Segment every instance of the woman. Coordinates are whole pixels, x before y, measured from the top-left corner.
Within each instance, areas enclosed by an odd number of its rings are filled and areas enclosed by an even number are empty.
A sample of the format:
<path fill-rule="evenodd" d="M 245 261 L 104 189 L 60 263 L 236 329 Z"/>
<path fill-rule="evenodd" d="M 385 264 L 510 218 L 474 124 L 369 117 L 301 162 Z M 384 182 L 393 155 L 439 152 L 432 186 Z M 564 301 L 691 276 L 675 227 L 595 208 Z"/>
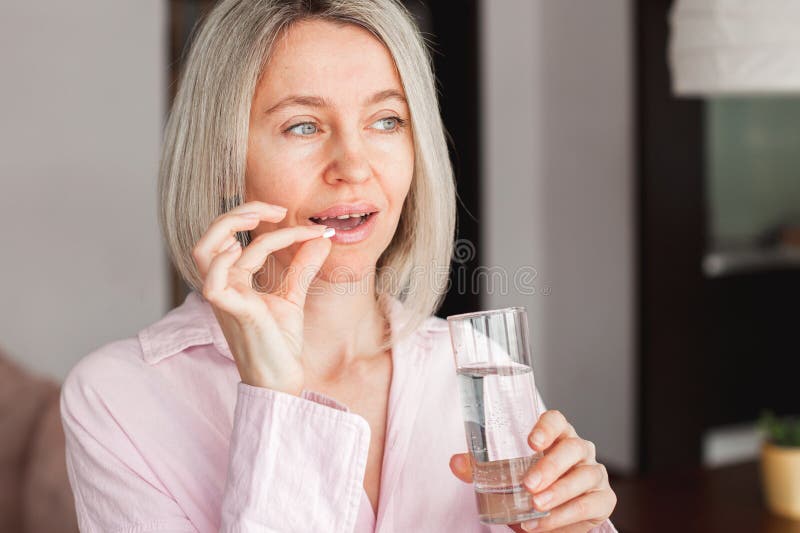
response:
<path fill-rule="evenodd" d="M 443 320 L 433 316 L 443 292 L 417 276 L 420 265 L 449 265 L 454 229 L 455 195 L 430 64 L 423 40 L 406 11 L 392 0 L 257 1 L 223 0 L 211 12 L 194 41 L 167 126 L 161 172 L 161 223 L 174 265 L 193 290 L 183 304 L 133 337 L 107 344 L 81 360 L 66 379 L 62 394 L 62 417 L 67 439 L 68 468 L 82 531 L 313 531 L 340 532 L 509 531 L 509 527 L 480 524 L 464 453 L 464 436 L 448 334 Z M 561 414 L 548 410 L 531 430 L 531 446 L 548 454 L 526 478 L 538 507 L 552 512 L 537 524 L 514 524 L 513 531 L 616 531 L 607 520 L 616 502 L 603 467 L 596 462 L 592 444 L 580 439 Z"/>

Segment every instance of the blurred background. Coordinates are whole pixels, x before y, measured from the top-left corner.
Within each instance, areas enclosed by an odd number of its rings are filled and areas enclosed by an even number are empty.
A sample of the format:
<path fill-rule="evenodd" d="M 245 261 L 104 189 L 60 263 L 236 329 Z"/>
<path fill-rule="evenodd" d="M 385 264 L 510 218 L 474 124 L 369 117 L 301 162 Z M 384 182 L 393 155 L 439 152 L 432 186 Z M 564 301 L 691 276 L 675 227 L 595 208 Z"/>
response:
<path fill-rule="evenodd" d="M 620 531 L 799 531 L 800 472 L 796 467 L 778 493 L 789 505 L 775 507 L 765 473 L 765 432 L 756 424 L 766 409 L 780 416 L 800 414 L 794 359 L 799 354 L 796 323 L 800 293 L 800 44 L 800 6 L 791 1 L 633 0 L 406 0 L 430 43 L 459 191 L 459 233 L 453 275 L 478 280 L 480 291 L 451 290 L 439 315 L 517 305 L 528 307 L 537 384 L 548 407 L 562 410 L 583 437 L 596 443 L 600 461 L 608 467 L 620 502 L 612 518 Z M 187 290 L 168 262 L 157 224 L 156 180 L 162 128 L 193 27 L 214 2 L 203 0 L 74 0 L 70 2 L 4 2 L 0 8 L 0 180 L 0 239 L 4 246 L 0 290 L 0 531 L 75 531 L 57 412 L 57 386 L 77 360 L 108 341 L 131 336 L 183 301 Z M 526 291 L 519 291 L 513 273 L 527 272 Z M 799 442 L 781 450 L 799 453 Z"/>

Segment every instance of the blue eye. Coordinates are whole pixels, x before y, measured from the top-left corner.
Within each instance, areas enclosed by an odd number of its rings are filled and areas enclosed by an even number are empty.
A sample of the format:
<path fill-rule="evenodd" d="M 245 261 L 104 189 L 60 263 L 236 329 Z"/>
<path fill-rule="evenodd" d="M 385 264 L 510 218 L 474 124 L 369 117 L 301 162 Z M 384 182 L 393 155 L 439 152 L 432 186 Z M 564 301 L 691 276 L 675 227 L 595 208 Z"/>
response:
<path fill-rule="evenodd" d="M 383 125 L 375 129 L 387 133 L 392 133 L 399 132 L 404 126 L 406 121 L 396 116 L 381 118 L 372 124 L 379 124 Z M 319 132 L 316 124 L 312 122 L 304 122 L 302 123 L 298 123 L 287 128 L 284 132 L 297 136 L 311 136 Z"/>
<path fill-rule="evenodd" d="M 316 133 L 316 125 L 309 122 L 301 123 L 289 127 L 286 131 L 290 132 L 294 132 L 300 136 L 306 136 L 311 134 Z M 301 129 L 295 132 L 296 128 L 301 128 Z"/>
<path fill-rule="evenodd" d="M 373 124 L 384 123 L 382 124 L 386 125 L 388 121 L 389 126 L 384 128 L 377 128 L 383 131 L 391 133 L 400 129 L 404 125 L 405 121 L 395 116 L 380 119 Z"/>

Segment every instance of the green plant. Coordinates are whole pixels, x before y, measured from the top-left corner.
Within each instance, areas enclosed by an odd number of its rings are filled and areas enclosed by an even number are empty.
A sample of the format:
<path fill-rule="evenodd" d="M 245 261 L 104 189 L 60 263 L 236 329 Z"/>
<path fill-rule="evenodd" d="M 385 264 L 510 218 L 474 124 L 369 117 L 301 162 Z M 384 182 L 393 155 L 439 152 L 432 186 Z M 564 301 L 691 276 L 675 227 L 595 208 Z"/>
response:
<path fill-rule="evenodd" d="M 778 417 L 772 412 L 768 410 L 763 410 L 758 422 L 758 426 L 764 437 L 767 441 L 777 446 L 800 447 L 800 417 L 794 416 L 788 416 Z"/>

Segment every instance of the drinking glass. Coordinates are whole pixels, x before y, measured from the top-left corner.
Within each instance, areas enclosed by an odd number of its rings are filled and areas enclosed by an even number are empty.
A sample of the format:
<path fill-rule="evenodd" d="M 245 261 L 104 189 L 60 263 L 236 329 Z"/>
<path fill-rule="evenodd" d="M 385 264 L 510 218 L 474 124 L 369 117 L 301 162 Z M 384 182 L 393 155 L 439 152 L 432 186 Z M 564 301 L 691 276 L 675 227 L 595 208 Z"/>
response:
<path fill-rule="evenodd" d="M 542 457 L 541 452 L 535 452 L 528 444 L 528 436 L 538 419 L 540 409 L 535 384 L 529 341 L 526 307 L 511 307 L 500 309 L 447 316 L 458 379 L 466 436 L 473 476 L 473 483 L 481 522 L 487 524 L 510 524 L 548 515 L 533 508 L 531 495 L 522 484 L 522 479 L 531 466 Z"/>

